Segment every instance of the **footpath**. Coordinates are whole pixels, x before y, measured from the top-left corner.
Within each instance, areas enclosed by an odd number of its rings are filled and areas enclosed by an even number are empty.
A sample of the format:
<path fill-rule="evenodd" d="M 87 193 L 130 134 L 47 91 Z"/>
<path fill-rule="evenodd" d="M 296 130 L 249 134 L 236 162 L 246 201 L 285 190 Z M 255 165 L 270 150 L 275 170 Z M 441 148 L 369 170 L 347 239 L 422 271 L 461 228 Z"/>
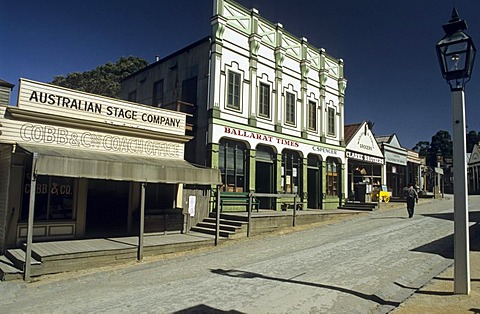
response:
<path fill-rule="evenodd" d="M 414 313 L 418 314 L 427 313 L 473 313 L 480 314 L 480 222 L 476 221 L 476 225 L 470 227 L 470 273 L 471 291 L 469 295 L 457 295 L 453 293 L 454 289 L 454 265 L 451 266 L 435 277 L 406 300 L 397 308 L 390 313 L 397 314 L 407 314 Z M 401 203 L 391 203 L 384 206 L 381 210 L 392 208 L 400 208 L 406 205 Z M 424 202 L 429 200 L 420 199 L 420 203 Z"/>

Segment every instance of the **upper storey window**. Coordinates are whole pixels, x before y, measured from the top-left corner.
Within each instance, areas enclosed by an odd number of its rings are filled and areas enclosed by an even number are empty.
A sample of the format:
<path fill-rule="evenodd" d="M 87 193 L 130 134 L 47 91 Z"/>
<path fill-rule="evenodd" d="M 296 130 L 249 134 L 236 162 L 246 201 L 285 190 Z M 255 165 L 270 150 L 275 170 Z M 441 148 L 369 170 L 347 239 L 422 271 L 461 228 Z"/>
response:
<path fill-rule="evenodd" d="M 286 121 L 289 124 L 295 124 L 296 111 L 295 102 L 296 104 L 295 98 L 295 94 L 287 92 L 286 95 Z"/>
<path fill-rule="evenodd" d="M 329 107 L 328 110 L 328 134 L 334 136 L 335 136 L 336 125 L 335 124 L 336 120 L 335 118 L 336 112 L 335 114 L 335 109 L 331 107 Z"/>
<path fill-rule="evenodd" d="M 308 104 L 308 129 L 312 131 L 316 131 L 317 127 L 317 108 L 316 110 L 317 105 L 316 102 L 312 101 L 309 101 Z"/>
<path fill-rule="evenodd" d="M 228 80 L 227 101 L 227 107 L 235 109 L 240 109 L 240 84 L 241 76 L 240 74 L 233 71 L 228 71 Z"/>
<path fill-rule="evenodd" d="M 163 92 L 164 85 L 164 81 L 162 80 L 155 82 L 153 86 L 152 105 L 156 107 L 162 107 L 163 103 L 163 99 L 164 91 Z"/>
<path fill-rule="evenodd" d="M 260 83 L 259 92 L 259 114 L 260 116 L 269 118 L 270 116 L 270 87 L 269 85 L 264 83 Z"/>

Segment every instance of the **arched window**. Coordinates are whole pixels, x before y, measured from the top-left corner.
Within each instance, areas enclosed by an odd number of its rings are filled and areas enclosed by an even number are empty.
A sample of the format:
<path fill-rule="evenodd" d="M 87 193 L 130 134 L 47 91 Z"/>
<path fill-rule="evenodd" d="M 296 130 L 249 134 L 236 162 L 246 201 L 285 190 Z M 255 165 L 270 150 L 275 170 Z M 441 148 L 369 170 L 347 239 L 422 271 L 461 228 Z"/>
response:
<path fill-rule="evenodd" d="M 247 162 L 247 148 L 244 143 L 236 141 L 223 139 L 220 141 L 219 156 L 219 167 L 222 177 L 223 187 L 223 191 L 232 192 L 242 192 L 247 191 L 247 169 L 248 171 Z"/>
<path fill-rule="evenodd" d="M 302 164 L 300 156 L 298 152 L 289 150 L 284 150 L 282 154 L 282 173 L 281 171 L 282 178 L 281 182 L 282 184 L 282 188 L 284 193 L 295 193 L 300 194 L 301 192 L 300 190 L 302 174 Z"/>
<path fill-rule="evenodd" d="M 340 186 L 341 182 L 341 166 L 337 159 L 331 158 L 327 158 L 326 165 L 326 193 L 329 196 L 339 196 L 341 190 Z"/>

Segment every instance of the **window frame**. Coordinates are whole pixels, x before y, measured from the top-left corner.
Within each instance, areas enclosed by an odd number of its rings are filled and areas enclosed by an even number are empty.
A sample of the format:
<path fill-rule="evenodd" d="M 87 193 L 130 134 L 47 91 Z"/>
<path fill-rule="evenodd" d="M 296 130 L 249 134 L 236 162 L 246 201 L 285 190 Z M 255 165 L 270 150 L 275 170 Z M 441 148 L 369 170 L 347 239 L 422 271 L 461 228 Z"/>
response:
<path fill-rule="evenodd" d="M 248 173 L 249 169 L 248 164 L 248 148 L 245 143 L 228 139 L 221 139 L 219 142 L 219 150 L 218 163 L 221 174 L 223 186 L 222 187 L 222 191 L 233 192 L 243 192 L 247 191 L 248 186 Z"/>
<path fill-rule="evenodd" d="M 271 102 L 271 96 L 270 85 L 266 83 L 260 82 L 259 87 L 259 105 L 258 103 L 259 111 L 259 116 L 262 117 L 266 118 L 270 118 Z"/>
<path fill-rule="evenodd" d="M 308 112 L 307 121 L 307 129 L 311 131 L 317 131 L 317 102 L 309 99 L 307 107 Z"/>
<path fill-rule="evenodd" d="M 164 78 L 153 83 L 152 100 L 152 106 L 157 107 L 162 107 L 164 104 Z M 158 89 L 157 86 L 161 86 L 161 96 L 159 97 Z M 159 101 L 160 99 L 160 105 L 159 103 L 158 99 Z"/>
<path fill-rule="evenodd" d="M 339 162 L 335 159 L 327 158 L 326 163 L 326 195 L 332 197 L 338 197 L 341 190 L 341 167 Z"/>
<path fill-rule="evenodd" d="M 336 134 L 336 120 L 335 115 L 336 117 L 336 112 L 335 108 L 331 107 L 328 107 L 327 117 L 328 121 L 327 126 L 327 131 L 328 135 L 333 136 L 337 135 Z"/>
<path fill-rule="evenodd" d="M 290 92 L 286 92 L 285 95 L 285 123 L 288 124 L 292 125 L 296 125 L 296 96 L 294 93 Z"/>
<path fill-rule="evenodd" d="M 240 110 L 241 108 L 241 82 L 242 80 L 241 73 L 232 70 L 228 70 L 227 75 L 227 88 L 226 107 L 231 109 Z"/>

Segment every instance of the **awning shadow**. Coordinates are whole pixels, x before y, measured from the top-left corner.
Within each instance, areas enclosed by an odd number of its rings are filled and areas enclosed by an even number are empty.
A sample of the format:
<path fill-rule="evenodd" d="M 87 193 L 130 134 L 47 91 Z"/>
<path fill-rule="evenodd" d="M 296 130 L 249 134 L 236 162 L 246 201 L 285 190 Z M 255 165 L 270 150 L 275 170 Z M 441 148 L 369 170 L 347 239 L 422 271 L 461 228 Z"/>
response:
<path fill-rule="evenodd" d="M 258 273 L 250 272 L 239 270 L 231 269 L 227 270 L 221 269 L 211 269 L 210 271 L 213 273 L 225 276 L 244 279 L 253 279 L 255 278 L 280 282 L 302 285 L 325 289 L 338 291 L 344 293 L 356 296 L 363 299 L 372 301 L 381 305 L 385 305 L 389 306 L 398 307 L 400 303 L 391 301 L 385 300 L 376 295 L 371 294 L 367 294 L 357 291 L 335 286 L 309 282 L 291 279 L 287 279 L 268 276 L 263 275 Z"/>

